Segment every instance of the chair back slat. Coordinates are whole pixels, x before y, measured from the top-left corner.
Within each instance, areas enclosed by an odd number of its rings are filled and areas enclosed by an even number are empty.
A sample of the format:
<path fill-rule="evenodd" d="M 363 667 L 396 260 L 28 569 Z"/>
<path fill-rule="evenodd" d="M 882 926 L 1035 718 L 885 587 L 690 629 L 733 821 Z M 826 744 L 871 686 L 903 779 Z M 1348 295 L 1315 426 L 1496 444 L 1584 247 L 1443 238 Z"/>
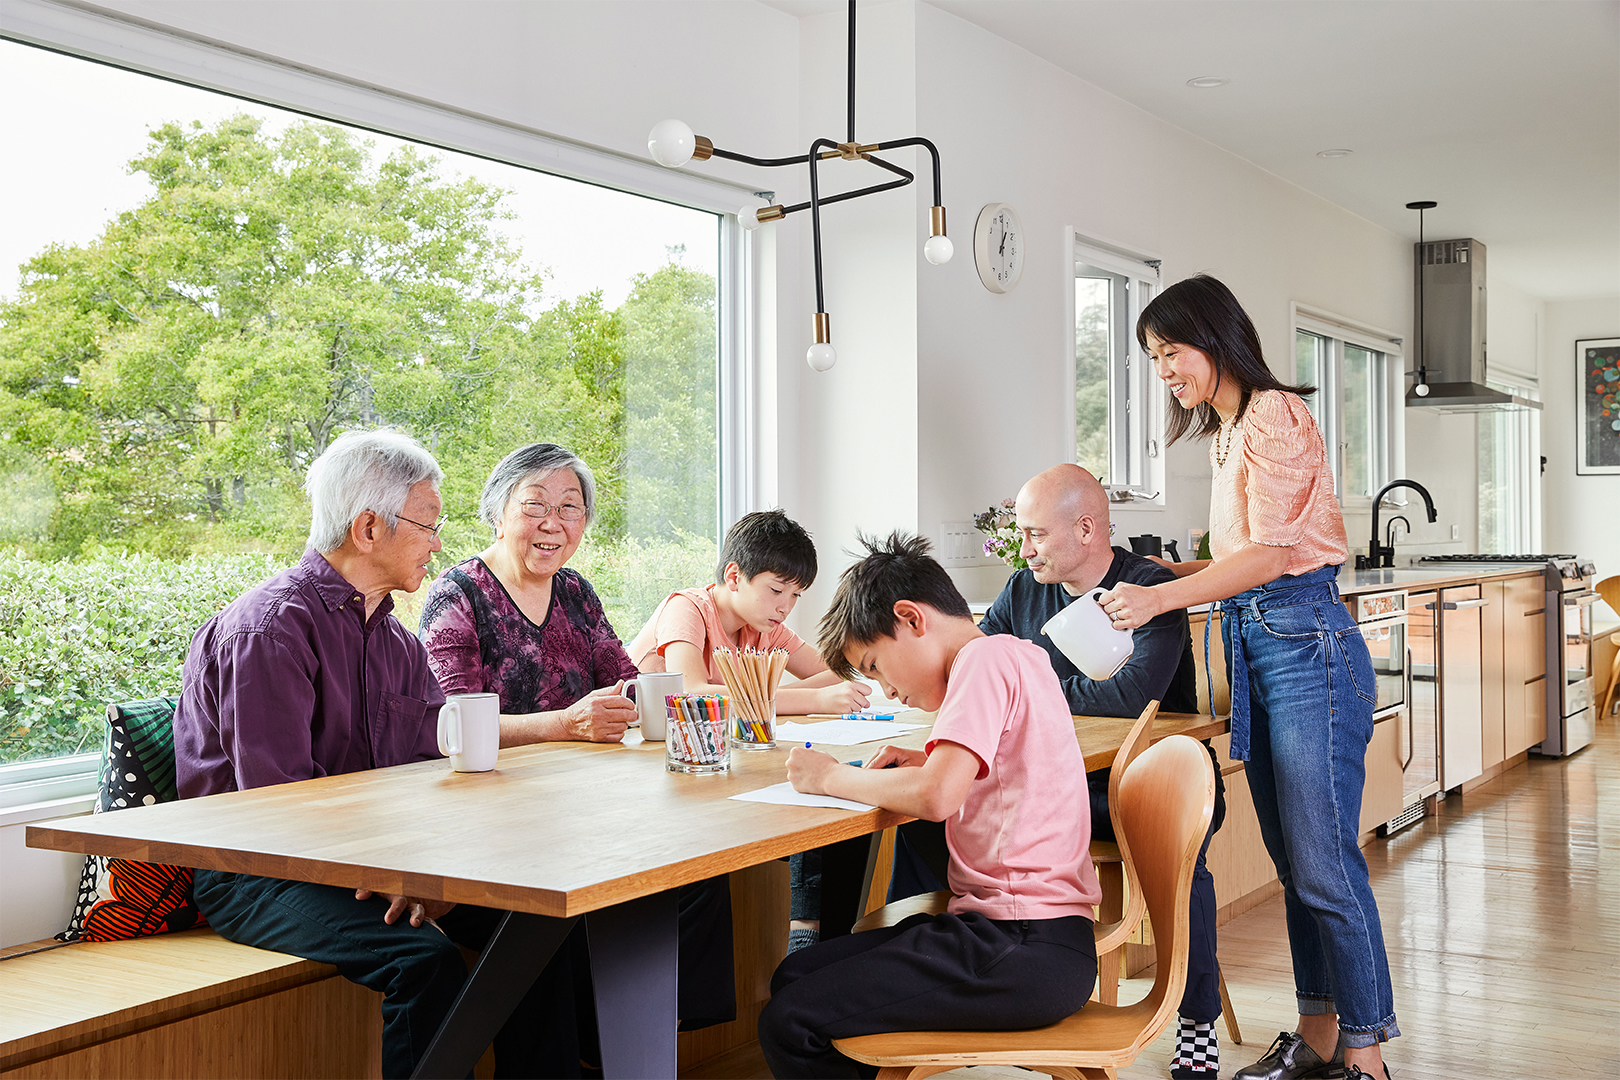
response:
<path fill-rule="evenodd" d="M 1127 768 L 1117 791 L 1117 819 L 1123 830 L 1120 838 L 1129 844 L 1136 876 L 1154 931 L 1157 965 L 1154 985 L 1146 998 L 1165 1019 L 1180 1001 L 1185 985 L 1190 933 L 1189 904 L 1194 864 L 1213 814 L 1214 778 L 1210 757 L 1201 743 L 1185 735 L 1173 735 L 1152 746 Z"/>

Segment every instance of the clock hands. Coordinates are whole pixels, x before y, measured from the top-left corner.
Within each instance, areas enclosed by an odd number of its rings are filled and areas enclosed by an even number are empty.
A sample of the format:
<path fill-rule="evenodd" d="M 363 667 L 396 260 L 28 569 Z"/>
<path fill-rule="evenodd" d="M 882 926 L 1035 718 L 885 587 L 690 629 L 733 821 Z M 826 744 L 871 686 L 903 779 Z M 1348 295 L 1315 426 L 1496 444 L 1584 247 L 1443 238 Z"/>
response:
<path fill-rule="evenodd" d="M 1000 242 L 998 249 L 998 255 L 1005 255 L 1005 245 L 1007 233 L 1005 224 L 1002 224 Z"/>

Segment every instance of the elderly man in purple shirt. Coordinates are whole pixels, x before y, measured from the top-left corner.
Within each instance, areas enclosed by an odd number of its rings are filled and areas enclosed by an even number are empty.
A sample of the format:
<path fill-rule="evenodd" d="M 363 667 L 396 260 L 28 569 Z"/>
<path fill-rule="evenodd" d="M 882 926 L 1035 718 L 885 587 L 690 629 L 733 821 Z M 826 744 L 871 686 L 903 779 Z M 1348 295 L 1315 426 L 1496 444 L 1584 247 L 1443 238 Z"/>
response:
<path fill-rule="evenodd" d="M 184 668 L 182 697 L 174 721 L 178 789 L 182 799 L 437 758 L 437 714 L 445 699 L 429 667 L 424 647 L 393 616 L 393 590 L 416 591 L 439 543 L 441 469 L 430 453 L 404 434 L 377 430 L 342 435 L 310 466 L 306 486 L 313 507 L 309 547 L 300 563 L 243 594 L 195 634 Z M 211 926 L 230 940 L 334 964 L 345 977 L 383 993 L 382 1072 L 387 1077 L 411 1075 L 465 981 L 466 969 L 456 943 L 482 948 L 501 913 L 486 909 L 280 879 L 197 870 L 194 896 Z M 501 1075 L 578 1076 L 579 1065 L 569 956 L 562 949 L 494 1040 Z"/>

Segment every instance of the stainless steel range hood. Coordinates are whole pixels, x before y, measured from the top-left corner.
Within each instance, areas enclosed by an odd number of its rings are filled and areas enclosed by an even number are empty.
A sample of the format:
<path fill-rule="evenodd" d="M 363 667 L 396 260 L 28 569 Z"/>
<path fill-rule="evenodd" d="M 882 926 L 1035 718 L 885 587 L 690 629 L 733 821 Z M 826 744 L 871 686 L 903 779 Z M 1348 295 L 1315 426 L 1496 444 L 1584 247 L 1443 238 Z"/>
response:
<path fill-rule="evenodd" d="M 1486 386 L 1486 251 L 1484 243 L 1471 239 L 1453 239 L 1414 244 L 1415 272 L 1415 305 L 1418 349 L 1414 365 L 1425 369 L 1428 396 L 1418 395 L 1415 384 L 1406 394 L 1406 405 L 1450 412 L 1478 412 L 1542 407 L 1540 403 Z"/>

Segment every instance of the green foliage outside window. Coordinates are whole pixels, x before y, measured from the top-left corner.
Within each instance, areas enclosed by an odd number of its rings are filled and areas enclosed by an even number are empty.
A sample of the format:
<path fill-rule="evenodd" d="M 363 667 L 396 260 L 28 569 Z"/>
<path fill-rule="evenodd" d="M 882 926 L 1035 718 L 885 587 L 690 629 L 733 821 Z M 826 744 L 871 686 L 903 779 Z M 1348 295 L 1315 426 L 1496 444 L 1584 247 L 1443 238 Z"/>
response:
<path fill-rule="evenodd" d="M 718 486 L 716 280 L 678 261 L 636 277 L 626 301 L 609 311 L 600 293 L 556 299 L 501 234 L 505 192 L 472 179 L 444 179 L 434 158 L 403 147 L 377 162 L 357 132 L 305 120 L 272 138 L 254 117 L 237 116 L 213 126 L 164 124 L 129 168 L 151 180 L 152 195 L 82 246 L 52 245 L 25 264 L 17 297 L 0 305 L 0 545 L 18 552 L 0 565 L 6 630 L 0 646 L 0 761 L 49 756 L 99 746 L 100 714 L 108 700 L 177 691 L 179 661 L 192 632 L 230 598 L 301 555 L 309 519 L 301 481 L 309 463 L 342 431 L 388 424 L 415 435 L 444 466 L 445 546 L 435 570 L 486 547 L 490 530 L 477 519 L 477 499 L 492 466 L 512 448 L 538 439 L 566 444 L 590 463 L 599 481 L 599 515 L 572 565 L 594 581 L 621 636 L 632 634 L 669 589 L 707 581 L 713 568 Z M 60 615 L 36 619 L 19 605 Z"/>

